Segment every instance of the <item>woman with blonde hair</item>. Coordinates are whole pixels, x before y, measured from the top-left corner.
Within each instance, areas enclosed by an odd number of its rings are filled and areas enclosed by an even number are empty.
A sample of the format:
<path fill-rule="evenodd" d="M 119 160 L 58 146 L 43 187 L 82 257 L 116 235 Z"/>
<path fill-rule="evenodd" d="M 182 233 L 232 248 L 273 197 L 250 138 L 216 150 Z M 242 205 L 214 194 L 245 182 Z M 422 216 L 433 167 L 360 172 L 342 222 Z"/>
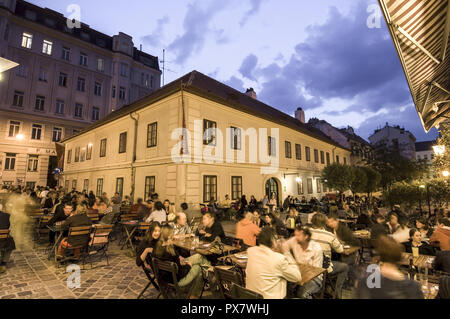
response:
<path fill-rule="evenodd" d="M 203 268 L 207 269 L 211 266 L 210 262 L 203 256 L 198 254 L 192 256 L 188 258 L 183 258 L 176 250 L 173 244 L 173 238 L 174 230 L 172 226 L 168 225 L 164 225 L 161 229 L 160 239 L 156 245 L 154 256 L 159 259 L 173 262 L 178 266 L 177 279 L 180 287 L 189 291 L 191 299 L 199 299 L 201 296 L 202 290 L 204 283 Z M 168 282 L 172 282 L 171 275 L 172 274 L 161 272 L 163 281 Z"/>

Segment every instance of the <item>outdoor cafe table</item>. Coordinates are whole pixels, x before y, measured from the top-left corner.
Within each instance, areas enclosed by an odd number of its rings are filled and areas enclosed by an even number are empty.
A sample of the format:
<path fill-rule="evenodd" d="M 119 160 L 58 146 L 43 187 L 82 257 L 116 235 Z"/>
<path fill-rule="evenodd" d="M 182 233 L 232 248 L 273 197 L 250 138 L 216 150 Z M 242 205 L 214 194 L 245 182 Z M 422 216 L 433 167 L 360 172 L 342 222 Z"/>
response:
<path fill-rule="evenodd" d="M 129 244 L 134 255 L 135 250 L 132 240 L 133 236 L 136 231 L 136 230 L 141 223 L 140 222 L 136 220 L 131 220 L 133 221 L 123 221 L 119 223 L 123 226 L 123 227 L 126 233 L 127 237 L 124 243 L 121 247 L 121 250 L 123 250 L 124 246 L 127 244 Z"/>
<path fill-rule="evenodd" d="M 187 251 L 194 251 L 200 254 L 206 256 L 214 254 L 212 253 L 208 250 L 209 246 L 210 243 L 200 241 L 199 245 L 194 245 L 194 238 L 190 237 L 192 238 L 187 238 L 178 240 L 174 240 L 173 243 L 174 245 Z M 229 254 L 238 250 L 238 248 L 228 245 L 223 244 L 223 254 Z"/>
<path fill-rule="evenodd" d="M 299 285 L 302 286 L 319 276 L 326 272 L 326 269 L 318 267 L 315 267 L 310 265 L 297 263 L 299 269 L 301 274 L 302 278 Z M 248 259 L 247 252 L 242 252 L 240 253 L 234 254 L 228 257 L 236 264 L 240 267 L 244 269 L 246 268 Z M 226 258 L 225 256 L 221 258 Z"/>
<path fill-rule="evenodd" d="M 371 237 L 371 232 L 368 230 L 359 230 L 354 232 L 353 231 L 354 236 L 359 239 L 366 240 L 370 239 Z"/>
<path fill-rule="evenodd" d="M 47 228 L 51 231 L 58 234 L 58 236 L 54 243 L 54 244 L 49 251 L 48 256 L 48 260 L 50 260 L 55 252 L 62 238 L 63 234 L 63 233 L 66 228 L 62 227 L 61 224 L 63 223 L 56 223 L 56 224 L 51 226 L 47 225 Z"/>
<path fill-rule="evenodd" d="M 402 255 L 402 259 L 400 263 L 401 265 L 408 266 L 410 265 L 410 260 L 412 259 L 413 260 L 413 264 L 414 266 L 419 268 L 420 269 L 426 269 L 424 268 L 432 269 L 432 265 L 435 258 L 434 256 L 422 255 L 417 256 L 419 257 L 415 257 L 410 253 L 403 253 Z"/>

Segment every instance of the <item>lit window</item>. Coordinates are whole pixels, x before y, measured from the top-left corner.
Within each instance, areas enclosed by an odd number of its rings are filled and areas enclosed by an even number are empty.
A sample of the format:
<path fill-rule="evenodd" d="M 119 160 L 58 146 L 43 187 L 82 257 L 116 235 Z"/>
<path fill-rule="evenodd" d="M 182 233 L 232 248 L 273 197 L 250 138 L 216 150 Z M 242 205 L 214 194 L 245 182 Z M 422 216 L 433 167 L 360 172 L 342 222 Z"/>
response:
<path fill-rule="evenodd" d="M 32 47 L 32 45 L 33 35 L 28 33 L 23 33 L 22 42 L 22 47 L 29 49 L 33 48 Z"/>
<path fill-rule="evenodd" d="M 52 49 L 53 43 L 49 41 L 45 40 L 44 39 L 42 53 L 49 55 L 53 54 L 52 53 Z"/>
<path fill-rule="evenodd" d="M 53 130 L 52 141 L 55 142 L 60 142 L 62 139 L 62 128 L 56 127 L 54 127 Z"/>
<path fill-rule="evenodd" d="M 34 140 L 41 140 L 42 132 L 42 125 L 38 124 L 33 124 L 32 126 L 32 130 L 31 139 Z"/>

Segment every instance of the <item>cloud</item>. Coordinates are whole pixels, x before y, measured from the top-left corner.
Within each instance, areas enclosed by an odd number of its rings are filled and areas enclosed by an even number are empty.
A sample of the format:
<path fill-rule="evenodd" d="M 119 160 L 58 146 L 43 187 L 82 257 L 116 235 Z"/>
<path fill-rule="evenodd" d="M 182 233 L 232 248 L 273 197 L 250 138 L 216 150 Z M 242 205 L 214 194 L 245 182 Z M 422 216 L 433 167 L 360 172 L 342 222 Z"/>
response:
<path fill-rule="evenodd" d="M 155 48 L 157 47 L 161 47 L 165 24 L 166 26 L 169 22 L 169 18 L 167 15 L 157 20 L 157 25 L 154 31 L 150 34 L 142 37 L 142 42 L 150 46 Z"/>
<path fill-rule="evenodd" d="M 250 2 L 251 6 L 249 10 L 244 13 L 244 16 L 240 22 L 240 26 L 242 27 L 247 23 L 250 18 L 258 13 L 262 4 L 265 0 L 250 0 Z"/>
<path fill-rule="evenodd" d="M 245 92 L 244 83 L 242 80 L 234 76 L 233 76 L 229 79 L 221 82 L 241 92 Z"/>
<path fill-rule="evenodd" d="M 210 29 L 210 23 L 218 12 L 220 12 L 228 3 L 228 1 L 211 1 L 205 5 L 206 1 L 195 1 L 194 3 L 188 4 L 187 13 L 183 22 L 184 34 L 177 36 L 169 46 L 169 49 L 176 55 L 175 62 L 182 65 L 193 55 L 199 52 L 204 46 L 207 35 L 211 32 L 215 32 Z M 219 41 L 225 39 L 219 29 L 219 31 Z"/>
<path fill-rule="evenodd" d="M 257 65 L 258 61 L 258 58 L 253 54 L 249 54 L 244 60 L 239 70 L 239 71 L 244 77 L 254 81 L 256 80 L 252 73 L 255 69 Z"/>

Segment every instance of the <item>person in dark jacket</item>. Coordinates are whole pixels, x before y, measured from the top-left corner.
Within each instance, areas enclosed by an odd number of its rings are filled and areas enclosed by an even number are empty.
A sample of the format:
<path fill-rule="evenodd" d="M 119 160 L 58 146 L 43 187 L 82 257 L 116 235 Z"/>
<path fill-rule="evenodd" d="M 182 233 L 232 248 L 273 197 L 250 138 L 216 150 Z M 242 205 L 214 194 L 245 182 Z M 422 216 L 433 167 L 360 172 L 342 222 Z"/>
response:
<path fill-rule="evenodd" d="M 371 240 L 372 247 L 375 247 L 375 244 L 378 239 L 381 235 L 388 235 L 389 233 L 389 228 L 386 223 L 385 217 L 383 215 L 379 214 L 375 217 L 376 222 L 371 227 L 371 236 L 370 240 Z"/>
<path fill-rule="evenodd" d="M 65 203 L 59 205 L 56 207 L 54 216 L 47 222 L 47 225 L 52 226 L 54 226 L 56 223 L 64 221 L 69 217 L 73 210 L 73 206 L 71 202 L 63 202 Z M 56 233 L 50 230 L 49 235 L 49 242 L 53 244 L 55 240 L 55 237 Z"/>
<path fill-rule="evenodd" d="M 433 269 L 434 269 L 438 271 L 442 271 L 450 274 L 450 251 L 441 251 L 437 252 L 436 257 L 433 263 Z"/>
<path fill-rule="evenodd" d="M 402 258 L 403 247 L 392 238 L 382 235 L 380 235 L 376 243 L 376 249 L 380 256 L 381 263 L 378 270 L 379 281 L 373 279 L 374 273 L 367 273 L 358 283 L 356 294 L 358 299 L 424 299 L 420 283 L 409 279 L 399 270 L 398 266 Z"/>
<path fill-rule="evenodd" d="M 410 233 L 410 239 L 408 242 L 402 243 L 405 248 L 405 252 L 408 253 L 412 253 L 413 247 L 418 249 L 419 254 L 422 255 L 426 255 L 433 256 L 435 255 L 435 251 L 433 247 L 427 243 L 422 241 L 422 233 L 417 229 L 411 229 L 409 235 Z"/>
<path fill-rule="evenodd" d="M 92 226 L 93 222 L 87 215 L 87 207 L 84 205 L 78 205 L 76 211 L 69 217 L 65 220 L 60 228 L 69 229 L 73 227 Z M 64 256 L 66 248 L 69 248 L 81 246 L 88 242 L 90 237 L 89 238 L 89 234 L 86 238 L 78 236 L 74 237 L 68 237 L 63 239 L 60 244 L 58 249 L 57 258 L 60 259 Z M 74 253 L 76 258 L 80 255 L 80 249 L 75 249 Z"/>
<path fill-rule="evenodd" d="M 140 267 L 144 265 L 148 268 L 151 267 L 151 261 L 148 257 L 153 254 L 159 239 L 160 239 L 161 229 L 161 225 L 157 222 L 153 222 L 145 236 L 145 239 L 142 241 L 140 243 L 136 250 L 136 264 Z"/>
<path fill-rule="evenodd" d="M 55 205 L 59 203 L 59 199 L 57 197 L 57 193 L 55 192 L 51 192 L 49 195 L 49 196 L 45 201 L 43 208 L 49 210 L 47 211 L 51 211 Z"/>
<path fill-rule="evenodd" d="M 285 237 L 289 235 L 286 228 L 285 224 L 278 218 L 272 213 L 270 213 L 266 215 L 265 214 L 266 224 L 273 229 L 276 233 L 276 234 L 280 236 Z"/>
<path fill-rule="evenodd" d="M 208 242 L 213 242 L 218 236 L 223 243 L 225 238 L 225 234 L 222 226 L 220 222 L 216 220 L 216 215 L 210 212 L 206 212 L 202 218 L 202 223 L 205 229 L 197 230 L 196 235 L 200 237 L 200 240 Z"/>
<path fill-rule="evenodd" d="M 9 261 L 11 253 L 16 248 L 14 240 L 12 236 L 9 236 L 5 239 L 0 239 L 0 273 L 6 272 L 6 266 Z M 1 211 L 1 204 L 0 207 L 0 230 L 10 230 L 10 215 L 6 213 Z"/>
<path fill-rule="evenodd" d="M 437 297 L 436 295 L 436 299 L 446 299 L 446 300 L 450 299 L 450 276 L 442 276 L 440 277 L 439 286 L 439 291 Z"/>

